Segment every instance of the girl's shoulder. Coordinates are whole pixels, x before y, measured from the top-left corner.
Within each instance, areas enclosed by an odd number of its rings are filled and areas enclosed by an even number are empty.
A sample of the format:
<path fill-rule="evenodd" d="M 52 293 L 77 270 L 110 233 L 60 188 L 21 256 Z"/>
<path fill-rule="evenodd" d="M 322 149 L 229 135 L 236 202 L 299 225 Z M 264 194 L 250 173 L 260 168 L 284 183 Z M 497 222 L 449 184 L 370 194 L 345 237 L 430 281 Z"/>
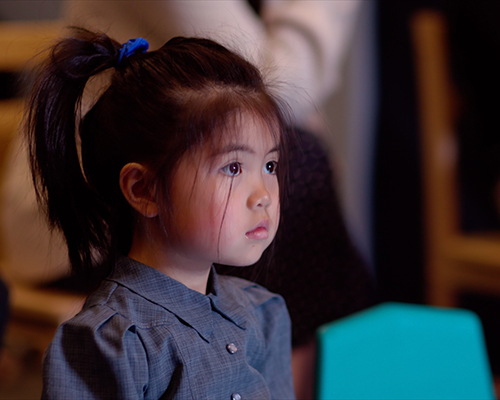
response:
<path fill-rule="evenodd" d="M 128 288 L 123 286 L 116 282 L 106 280 L 100 286 L 97 291 L 90 295 L 82 309 L 73 319 L 68 322 L 74 325 L 85 325 L 91 328 L 98 329 L 110 324 L 115 327 L 122 326 L 124 330 L 130 329 L 141 328 L 147 329 L 161 325 L 167 325 L 173 323 L 173 316 L 161 306 Z"/>
<path fill-rule="evenodd" d="M 219 275 L 218 278 L 220 287 L 237 298 L 241 299 L 241 301 L 249 303 L 256 307 L 271 304 L 273 304 L 285 306 L 285 302 L 281 295 L 271 292 L 267 289 L 259 284 L 242 278 L 225 275 Z"/>

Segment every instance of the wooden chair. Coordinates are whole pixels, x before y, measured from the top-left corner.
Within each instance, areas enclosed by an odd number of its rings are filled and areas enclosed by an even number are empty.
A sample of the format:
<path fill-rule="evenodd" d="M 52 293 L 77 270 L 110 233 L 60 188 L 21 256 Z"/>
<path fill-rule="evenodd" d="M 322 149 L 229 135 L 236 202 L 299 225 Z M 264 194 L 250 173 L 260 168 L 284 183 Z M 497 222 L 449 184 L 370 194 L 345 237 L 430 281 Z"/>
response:
<path fill-rule="evenodd" d="M 40 289 L 7 281 L 10 293 L 10 317 L 6 334 L 6 341 L 8 345 L 16 345 L 20 344 L 42 353 L 50 341 L 58 325 L 75 314 L 82 306 L 85 297 L 48 289 Z M 8 22 L 0 23 L 0 72 L 16 74 L 28 73 L 30 63 L 36 55 L 49 45 L 51 40 L 57 37 L 60 33 L 62 26 L 58 21 L 52 22 Z M 0 100 L 0 174 L 2 169 L 6 149 L 11 141 L 18 132 L 23 112 L 24 102 L 22 98 Z M 0 274 L 3 260 L 0 253 Z"/>
<path fill-rule="evenodd" d="M 426 273 L 429 303 L 444 306 L 456 306 L 458 302 L 458 295 L 466 291 L 470 293 L 500 294 L 500 233 L 466 233 L 460 230 L 457 160 L 459 151 L 455 124 L 454 89 L 451 79 L 447 41 L 447 27 L 445 18 L 439 13 L 431 11 L 421 11 L 414 16 L 411 25 L 414 48 L 420 118 L 425 219 Z"/>

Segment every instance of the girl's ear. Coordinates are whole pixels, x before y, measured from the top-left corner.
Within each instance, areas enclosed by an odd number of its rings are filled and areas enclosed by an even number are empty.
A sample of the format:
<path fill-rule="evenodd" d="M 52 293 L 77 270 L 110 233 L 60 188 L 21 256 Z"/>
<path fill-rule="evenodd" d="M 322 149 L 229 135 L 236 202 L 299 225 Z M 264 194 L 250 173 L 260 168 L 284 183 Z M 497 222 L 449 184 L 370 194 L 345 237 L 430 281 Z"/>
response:
<path fill-rule="evenodd" d="M 159 212 L 159 208 L 152 191 L 150 175 L 150 171 L 144 166 L 138 163 L 128 163 L 121 169 L 120 176 L 120 187 L 124 196 L 130 205 L 143 216 L 148 218 L 152 218 L 157 216 Z"/>

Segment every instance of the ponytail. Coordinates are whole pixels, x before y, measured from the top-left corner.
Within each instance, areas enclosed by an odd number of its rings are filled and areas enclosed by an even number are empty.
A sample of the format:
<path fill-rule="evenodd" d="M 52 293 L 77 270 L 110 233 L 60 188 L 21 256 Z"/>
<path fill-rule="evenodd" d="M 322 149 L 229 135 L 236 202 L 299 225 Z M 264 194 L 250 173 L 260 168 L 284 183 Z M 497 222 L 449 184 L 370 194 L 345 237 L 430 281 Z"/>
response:
<path fill-rule="evenodd" d="M 43 67 L 34 86 L 28 105 L 26 128 L 28 139 L 31 170 L 38 200 L 44 207 L 51 227 L 61 229 L 67 242 L 70 262 L 74 273 L 87 273 L 94 269 L 98 260 L 103 258 L 109 251 L 111 244 L 108 232 L 109 211 L 89 184 L 82 171 L 76 137 L 77 131 L 76 126 L 84 89 L 89 78 L 105 70 L 115 66 L 120 47 L 119 43 L 102 34 L 96 34 L 77 28 L 75 37 L 63 39 L 53 47 L 47 62 Z"/>

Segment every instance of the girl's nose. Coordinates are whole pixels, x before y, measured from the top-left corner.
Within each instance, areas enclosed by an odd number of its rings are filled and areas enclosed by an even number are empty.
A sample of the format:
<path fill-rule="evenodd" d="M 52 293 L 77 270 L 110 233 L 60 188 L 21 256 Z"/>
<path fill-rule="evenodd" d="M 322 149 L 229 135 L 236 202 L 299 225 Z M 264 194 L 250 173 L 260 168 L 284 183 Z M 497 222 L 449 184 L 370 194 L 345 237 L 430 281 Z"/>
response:
<path fill-rule="evenodd" d="M 272 201 L 271 196 L 264 184 L 260 184 L 254 189 L 248 198 L 247 202 L 247 206 L 251 209 L 258 208 L 266 208 L 270 205 Z"/>

